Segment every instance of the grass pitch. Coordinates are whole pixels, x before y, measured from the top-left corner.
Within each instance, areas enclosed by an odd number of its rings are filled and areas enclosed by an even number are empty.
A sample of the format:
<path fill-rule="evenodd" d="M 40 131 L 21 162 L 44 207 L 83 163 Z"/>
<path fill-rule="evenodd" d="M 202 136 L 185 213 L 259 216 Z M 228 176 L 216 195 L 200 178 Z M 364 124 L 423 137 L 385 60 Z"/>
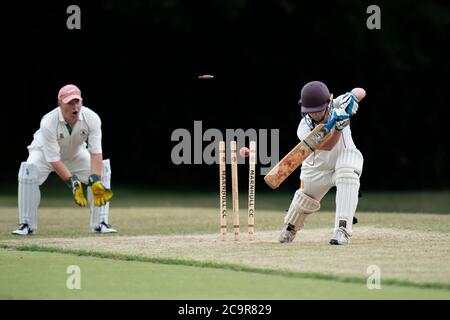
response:
<path fill-rule="evenodd" d="M 191 266 L 162 264 L 78 256 L 57 253 L 23 252 L 0 250 L 0 259 L 2 263 L 0 268 L 1 298 L 8 299 L 168 299 L 205 299 L 283 299 L 287 300 L 298 299 L 351 299 L 357 297 L 361 299 L 395 299 L 400 297 L 404 299 L 448 299 L 448 291 L 399 286 L 382 286 L 382 290 L 369 290 L 363 284 L 305 278 L 298 278 L 274 274 L 264 274 L 253 272 L 241 272 L 224 269 L 206 268 Z M 76 264 L 80 269 L 80 289 L 68 289 L 66 283 L 69 276 L 67 267 Z"/>
<path fill-rule="evenodd" d="M 378 193 L 360 198 L 360 206 L 371 211 L 357 213 L 360 222 L 355 227 L 351 246 L 328 246 L 334 222 L 334 213 L 325 211 L 314 214 L 292 244 L 280 244 L 276 241 L 282 225 L 284 210 L 290 203 L 290 195 L 257 194 L 256 239 L 252 242 L 245 240 L 245 195 L 241 195 L 241 242 L 218 241 L 218 214 L 216 194 L 164 194 L 150 193 L 146 196 L 136 194 L 113 203 L 111 209 L 110 222 L 120 230 L 118 235 L 100 235 L 89 232 L 89 210 L 72 207 L 71 198 L 47 197 L 39 213 L 39 229 L 36 235 L 23 238 L 10 235 L 17 223 L 17 209 L 11 205 L 12 198 L 8 196 L 0 197 L 0 289 L 0 298 L 13 299 L 292 299 L 450 299 L 450 245 L 450 213 L 444 201 L 445 193 L 430 194 L 430 202 L 422 203 L 423 207 L 431 206 L 429 213 L 375 212 Z M 66 270 L 69 265 L 79 265 L 82 273 L 82 287 L 79 291 L 66 289 Z M 377 265 L 381 272 L 381 290 L 369 290 L 366 285 L 369 275 L 366 269 L 371 265 Z M 393 207 L 406 200 L 402 194 Z M 325 207 L 333 202 L 331 197 L 324 200 Z M 133 197 L 135 206 L 128 202 Z"/>

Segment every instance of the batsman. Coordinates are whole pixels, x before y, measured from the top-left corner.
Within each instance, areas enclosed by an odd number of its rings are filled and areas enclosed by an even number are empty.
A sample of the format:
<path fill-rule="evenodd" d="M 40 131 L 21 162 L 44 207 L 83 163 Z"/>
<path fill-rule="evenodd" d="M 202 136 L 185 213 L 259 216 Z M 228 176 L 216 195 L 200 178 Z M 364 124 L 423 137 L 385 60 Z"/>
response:
<path fill-rule="evenodd" d="M 313 129 L 320 123 L 326 123 L 332 116 L 335 121 L 334 127 L 323 142 L 302 163 L 300 178 L 300 187 L 296 192 L 284 220 L 284 226 L 278 241 L 282 243 L 292 242 L 297 232 L 302 229 L 309 216 L 320 209 L 320 201 L 332 187 L 336 185 L 336 206 L 334 230 L 334 234 L 330 241 L 331 245 L 342 245 L 349 244 L 352 233 L 352 226 L 358 201 L 358 195 L 363 165 L 363 156 L 354 144 L 350 128 L 350 119 L 358 110 L 358 104 L 365 96 L 365 90 L 361 88 L 356 88 L 334 99 L 326 85 L 319 81 L 312 81 L 303 86 L 299 101 L 302 117 L 297 132 L 298 138 L 303 141 Z"/>
<path fill-rule="evenodd" d="M 103 161 L 101 122 L 100 117 L 92 110 L 82 105 L 83 101 L 80 90 L 77 86 L 69 84 L 61 88 L 58 94 L 58 106 L 43 117 L 41 121 L 39 130 L 35 132 L 33 141 L 28 147 L 29 156 L 26 162 L 22 162 L 18 174 L 18 195 L 19 227 L 12 234 L 26 236 L 37 232 L 38 209 L 40 200 L 40 187 L 45 181 L 51 172 L 55 172 L 65 183 L 72 194 L 75 203 L 81 207 L 90 206 L 90 227 L 93 232 L 104 233 L 118 232 L 108 224 L 109 208 L 109 202 L 114 194 L 110 191 L 111 171 L 109 159 Z"/>

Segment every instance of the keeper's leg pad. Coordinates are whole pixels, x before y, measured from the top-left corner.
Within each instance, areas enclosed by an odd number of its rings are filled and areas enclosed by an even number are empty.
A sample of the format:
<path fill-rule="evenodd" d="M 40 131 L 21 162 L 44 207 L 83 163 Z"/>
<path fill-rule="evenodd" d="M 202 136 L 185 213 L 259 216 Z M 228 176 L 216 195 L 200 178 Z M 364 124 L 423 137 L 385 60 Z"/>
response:
<path fill-rule="evenodd" d="M 295 194 L 287 213 L 285 217 L 285 223 L 293 226 L 294 230 L 299 231 L 304 226 L 306 219 L 308 215 L 317 211 L 320 209 L 320 202 L 312 198 L 304 193 L 302 189 L 298 189 Z"/>
<path fill-rule="evenodd" d="M 37 230 L 37 212 L 41 197 L 39 187 L 39 173 L 38 168 L 35 164 L 31 164 L 26 162 L 22 162 L 18 174 L 18 202 L 19 218 L 20 224 L 28 224 L 33 231 Z"/>
<path fill-rule="evenodd" d="M 351 236 L 352 232 L 353 219 L 357 207 L 358 199 L 358 194 L 360 183 L 360 177 L 362 173 L 363 159 L 361 152 L 356 149 L 345 149 L 338 157 L 336 164 L 335 174 L 336 194 L 336 207 L 335 230 L 344 225 L 347 231 Z"/>
<path fill-rule="evenodd" d="M 109 201 L 103 206 L 98 207 L 94 206 L 93 195 L 91 187 L 88 187 L 87 195 L 90 206 L 91 215 L 90 220 L 90 226 L 93 231 L 102 222 L 109 224 L 108 220 L 109 218 Z M 103 177 L 101 181 L 106 188 L 110 189 L 111 181 L 111 170 L 110 161 L 111 160 L 107 159 L 103 161 Z"/>

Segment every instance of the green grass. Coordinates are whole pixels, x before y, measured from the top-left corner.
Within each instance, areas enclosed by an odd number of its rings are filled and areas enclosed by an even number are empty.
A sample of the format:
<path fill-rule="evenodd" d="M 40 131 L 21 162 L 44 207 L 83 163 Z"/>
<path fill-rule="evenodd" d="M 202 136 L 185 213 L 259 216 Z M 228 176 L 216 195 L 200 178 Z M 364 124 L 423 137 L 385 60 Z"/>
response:
<path fill-rule="evenodd" d="M 133 245 L 125 246 L 128 240 L 119 241 L 126 236 L 178 237 L 176 241 L 185 241 L 182 235 L 218 235 L 218 193 L 151 191 L 116 188 L 109 221 L 120 230 L 118 236 L 92 234 L 89 229 L 89 209 L 76 207 L 66 189 L 43 188 L 38 233 L 31 237 L 22 238 L 9 234 L 17 225 L 16 192 L 0 192 L 0 290 L 0 298 L 31 299 L 302 299 L 450 299 L 450 287 L 446 259 L 450 253 L 446 247 L 450 226 L 450 192 L 365 193 L 359 202 L 357 215 L 360 222 L 355 227 L 355 243 L 347 247 L 332 248 L 324 242 L 299 242 L 290 246 L 264 241 L 258 244 L 207 241 L 203 240 L 184 246 L 169 241 L 167 248 L 157 242 L 145 244 L 142 250 L 137 250 Z M 256 233 L 281 229 L 285 212 L 293 194 L 273 191 L 256 193 Z M 331 230 L 334 223 L 334 193 L 332 192 L 322 200 L 322 210 L 309 218 L 305 231 Z M 367 264 L 380 263 L 383 273 L 382 290 L 368 290 L 365 284 Z M 82 290 L 68 290 L 65 286 L 67 265 L 78 264 L 82 270 Z M 355 272 L 339 273 L 338 265 L 349 255 L 356 260 L 347 271 L 357 266 Z M 241 192 L 241 226 L 246 224 L 246 194 Z M 358 229 L 371 231 L 373 235 L 358 239 Z M 379 238 L 376 230 L 384 230 L 387 239 Z M 330 265 L 319 272 L 315 272 L 318 265 Z M 415 232 L 419 237 L 417 246 L 412 242 Z M 54 245 L 44 243 L 61 238 Z M 405 230 L 399 237 L 395 230 Z M 295 268 L 299 263 L 304 269 Z"/>
<path fill-rule="evenodd" d="M 389 212 L 412 213 L 435 213 L 450 214 L 450 191 L 419 191 L 415 192 L 364 192 L 358 203 L 358 210 L 362 212 Z M 218 192 L 199 192 L 188 190 L 182 192 L 176 191 L 146 190 L 120 187 L 114 189 L 115 195 L 112 202 L 112 207 L 167 207 L 204 208 L 218 208 Z M 256 192 L 256 205 L 257 209 L 283 211 L 287 209 L 292 198 L 293 194 L 277 190 L 271 191 Z M 41 207 L 60 207 L 74 205 L 70 193 L 67 189 L 42 186 L 41 192 L 42 196 Z M 17 207 L 17 202 L 16 190 L 2 190 L 0 192 L 0 207 Z M 335 193 L 332 189 L 322 200 L 321 205 L 322 211 L 334 211 Z M 241 207 L 245 209 L 247 198 L 246 192 L 240 192 L 240 199 Z M 230 194 L 228 203 L 231 203 Z"/>
<path fill-rule="evenodd" d="M 380 290 L 369 290 L 364 283 L 345 283 L 316 278 L 294 277 L 285 274 L 257 273 L 252 270 L 227 270 L 174 264 L 144 263 L 136 261 L 130 261 L 44 252 L 23 252 L 0 250 L 0 284 L 0 295 L 8 299 L 173 299 L 299 299 L 399 299 L 450 299 L 450 293 L 446 290 L 437 290 L 384 284 Z M 81 289 L 67 290 L 66 283 L 69 276 L 66 272 L 69 265 L 79 266 L 81 273 Z"/>
<path fill-rule="evenodd" d="M 52 253 L 56 253 L 74 255 L 84 257 L 94 257 L 108 259 L 127 261 L 145 262 L 170 265 L 190 266 L 194 267 L 216 269 L 220 269 L 243 272 L 283 276 L 283 277 L 322 280 L 326 280 L 346 283 L 365 284 L 367 280 L 366 277 L 356 276 L 347 276 L 324 273 L 312 272 L 298 272 L 286 270 L 253 267 L 246 265 L 242 265 L 230 263 L 220 263 L 208 261 L 202 261 L 187 259 L 164 258 L 156 257 L 149 257 L 116 253 L 112 252 L 99 252 L 90 250 L 72 249 L 53 247 L 33 245 L 9 246 L 0 244 L 0 248 L 9 249 L 14 249 L 18 251 L 43 252 Z M 450 290 L 450 284 L 438 283 L 421 283 L 395 279 L 384 279 L 383 284 L 391 286 L 396 286 L 422 288 Z"/>

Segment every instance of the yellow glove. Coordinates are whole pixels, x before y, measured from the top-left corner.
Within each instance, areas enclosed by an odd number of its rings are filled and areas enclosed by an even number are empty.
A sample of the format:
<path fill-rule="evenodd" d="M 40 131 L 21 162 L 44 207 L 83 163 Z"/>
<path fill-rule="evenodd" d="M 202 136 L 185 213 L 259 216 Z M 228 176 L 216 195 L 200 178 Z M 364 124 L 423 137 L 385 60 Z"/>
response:
<path fill-rule="evenodd" d="M 105 187 L 100 180 L 100 177 L 96 175 L 91 175 L 89 178 L 89 184 L 91 187 L 93 195 L 94 201 L 94 206 L 101 206 L 105 205 L 108 201 L 112 199 L 113 195 L 113 192 Z"/>
<path fill-rule="evenodd" d="M 84 194 L 82 184 L 78 177 L 74 174 L 72 177 L 65 181 L 66 185 L 71 189 L 74 196 L 75 203 L 81 207 L 83 207 L 87 206 L 88 202 Z"/>

